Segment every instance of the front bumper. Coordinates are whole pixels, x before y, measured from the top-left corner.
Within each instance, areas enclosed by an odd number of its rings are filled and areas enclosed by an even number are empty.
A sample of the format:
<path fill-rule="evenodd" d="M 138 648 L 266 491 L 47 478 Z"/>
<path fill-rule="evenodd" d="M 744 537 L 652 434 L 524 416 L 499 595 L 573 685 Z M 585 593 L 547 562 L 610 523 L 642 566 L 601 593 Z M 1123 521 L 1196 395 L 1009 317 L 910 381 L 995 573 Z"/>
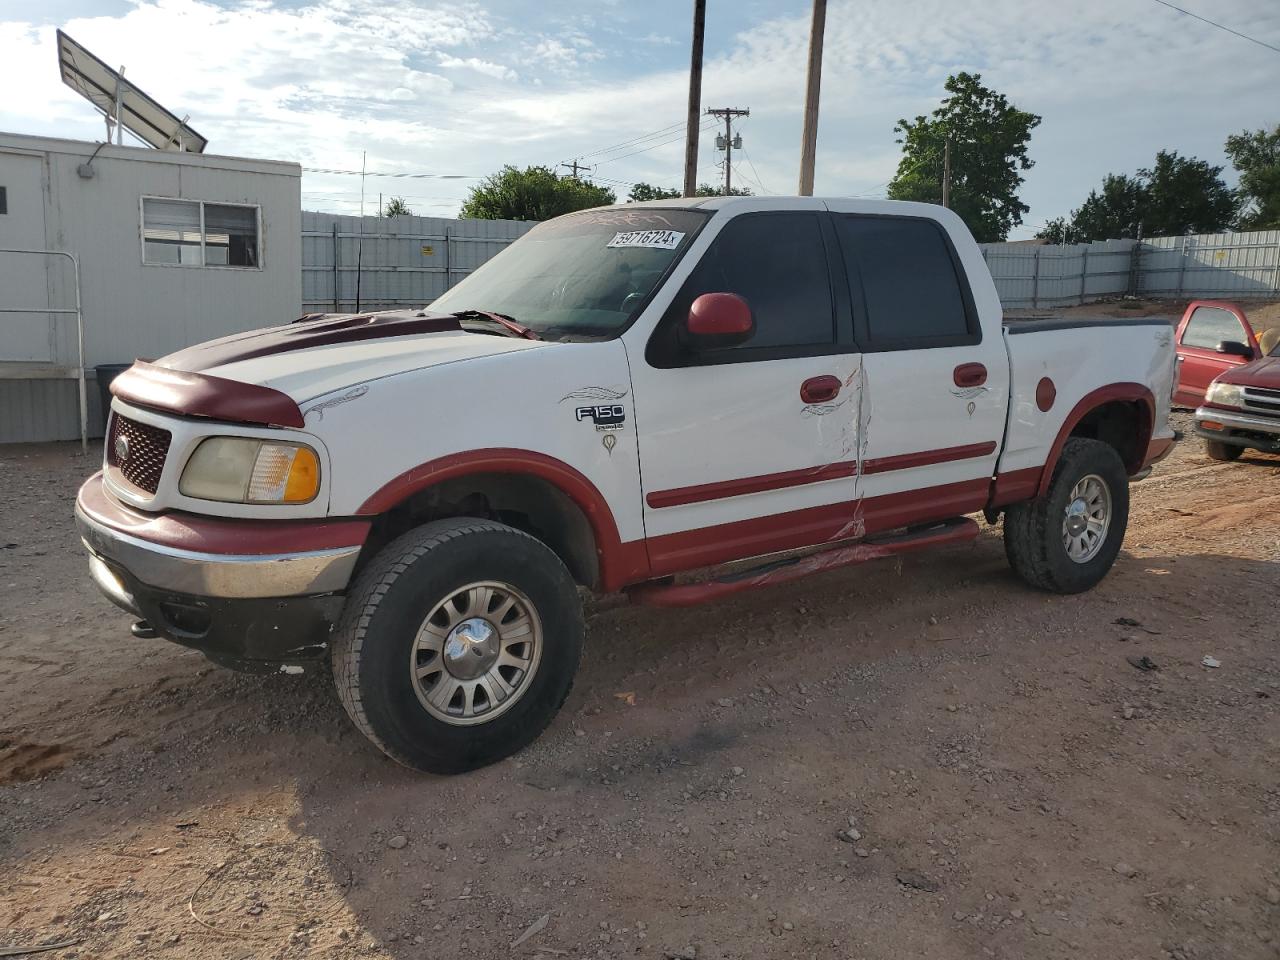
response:
<path fill-rule="evenodd" d="M 105 491 L 99 474 L 82 486 L 76 505 L 76 523 L 89 556 L 91 576 L 105 595 L 123 609 L 145 619 L 162 637 L 201 650 L 219 662 L 286 662 L 310 659 L 324 654 L 329 630 L 340 614 L 346 588 L 355 568 L 369 525 L 362 521 L 232 521 L 181 514 L 142 514 L 120 504 Z M 291 542 L 301 549 L 279 550 Z"/>
<path fill-rule="evenodd" d="M 1280 418 L 1260 416 L 1213 407 L 1202 406 L 1195 411 L 1195 432 L 1203 438 L 1238 446 L 1270 452 L 1280 452 Z M 1223 429 L 1213 429 L 1202 426 L 1205 421 L 1220 424 Z"/>

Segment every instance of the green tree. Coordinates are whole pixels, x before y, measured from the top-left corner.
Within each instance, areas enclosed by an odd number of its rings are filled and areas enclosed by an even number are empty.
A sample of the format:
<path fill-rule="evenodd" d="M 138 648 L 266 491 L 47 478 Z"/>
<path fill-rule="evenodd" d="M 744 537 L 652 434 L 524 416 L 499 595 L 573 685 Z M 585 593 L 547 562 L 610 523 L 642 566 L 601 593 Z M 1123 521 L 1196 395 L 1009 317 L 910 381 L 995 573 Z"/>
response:
<path fill-rule="evenodd" d="M 1246 131 L 1227 137 L 1225 151 L 1239 175 L 1239 196 L 1241 207 L 1238 225 L 1241 230 L 1274 229 L 1280 226 L 1280 123 L 1271 130 Z"/>
<path fill-rule="evenodd" d="M 533 166 L 520 170 L 508 164 L 472 188 L 460 211 L 460 218 L 475 219 L 545 220 L 570 212 L 614 203 L 617 196 L 610 190 L 579 179 L 557 176 L 552 169 L 544 166 Z"/>
<path fill-rule="evenodd" d="M 632 202 L 641 202 L 646 201 L 677 198 L 681 196 L 681 191 L 674 189 L 667 189 L 642 182 L 633 185 L 627 199 Z"/>
<path fill-rule="evenodd" d="M 1074 225 L 1061 216 L 1049 221 L 1035 234 L 1035 238 L 1045 240 L 1054 245 L 1064 245 L 1078 243 L 1083 239 Z"/>
<path fill-rule="evenodd" d="M 392 197 L 386 203 L 382 213 L 382 217 L 405 216 L 413 216 L 412 212 L 403 197 Z"/>
<path fill-rule="evenodd" d="M 981 84 L 981 75 L 962 72 L 948 78 L 944 86 L 948 94 L 930 116 L 917 116 L 914 121 L 901 118 L 895 128 L 904 152 L 887 193 L 891 199 L 941 203 L 945 143 L 951 139 L 951 176 L 950 207 L 963 219 L 979 242 L 1003 241 L 1029 209 L 1016 195 L 1023 181 L 1022 172 L 1034 165 L 1026 153 L 1032 130 L 1040 123 L 1041 117 L 1014 107 L 1005 96 Z"/>
<path fill-rule="evenodd" d="M 1142 178 L 1123 175 L 1109 174 L 1104 177 L 1101 192 L 1092 189 L 1082 206 L 1071 213 L 1071 226 L 1080 241 L 1127 238 L 1137 237 L 1139 229 L 1151 236 L 1150 227 L 1145 224 L 1149 216 L 1150 196 L 1148 186 Z"/>
<path fill-rule="evenodd" d="M 1213 233 L 1228 229 L 1235 219 L 1239 206 L 1236 194 L 1219 177 L 1223 168 L 1198 159 L 1181 157 L 1174 151 L 1161 151 L 1157 155 L 1154 167 L 1140 170 L 1137 175 L 1146 183 L 1147 207 L 1143 222 L 1144 236 L 1174 236 L 1189 233 Z"/>
<path fill-rule="evenodd" d="M 1112 174 L 1105 176 L 1100 190 L 1091 190 L 1083 204 L 1063 220 L 1064 235 L 1075 239 L 1055 242 L 1075 242 L 1136 237 L 1140 230 L 1143 236 L 1175 236 L 1187 233 L 1212 233 L 1227 229 L 1231 224 L 1239 205 L 1236 195 L 1220 178 L 1222 168 L 1194 158 L 1181 157 L 1174 150 L 1158 152 L 1154 167 L 1140 169 L 1135 176 Z M 1059 221 L 1051 221 L 1039 237 Z"/>
<path fill-rule="evenodd" d="M 641 182 L 634 184 L 628 196 L 628 200 L 635 202 L 653 200 L 678 198 L 682 195 L 680 190 L 663 188 Z M 723 186 L 704 183 L 696 187 L 695 196 L 700 197 L 724 196 Z M 729 195 L 736 196 L 751 196 L 754 194 L 749 189 L 740 187 L 731 187 Z"/>

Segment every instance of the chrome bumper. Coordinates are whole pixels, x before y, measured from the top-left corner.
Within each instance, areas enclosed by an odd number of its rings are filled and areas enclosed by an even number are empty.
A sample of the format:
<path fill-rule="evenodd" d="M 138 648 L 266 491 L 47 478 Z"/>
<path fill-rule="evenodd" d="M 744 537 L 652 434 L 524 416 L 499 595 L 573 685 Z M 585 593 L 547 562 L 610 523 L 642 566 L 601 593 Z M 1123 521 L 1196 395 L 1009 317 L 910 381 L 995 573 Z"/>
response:
<path fill-rule="evenodd" d="M 177 593 L 220 598 L 268 598 L 323 594 L 341 591 L 347 587 L 361 550 L 359 545 L 321 551 L 263 555 L 233 555 L 204 553 L 163 546 L 124 534 L 90 519 L 77 504 L 76 523 L 83 542 L 90 555 L 91 572 L 96 583 L 115 602 L 122 603 L 116 592 L 125 590 L 103 559 L 124 569 L 144 585 Z"/>
<path fill-rule="evenodd" d="M 1280 418 L 1257 416 L 1215 408 L 1200 407 L 1195 412 L 1197 432 L 1208 437 L 1221 436 L 1221 432 L 1208 430 L 1200 427 L 1200 421 L 1207 420 L 1220 423 L 1229 430 L 1242 430 L 1280 436 Z"/>

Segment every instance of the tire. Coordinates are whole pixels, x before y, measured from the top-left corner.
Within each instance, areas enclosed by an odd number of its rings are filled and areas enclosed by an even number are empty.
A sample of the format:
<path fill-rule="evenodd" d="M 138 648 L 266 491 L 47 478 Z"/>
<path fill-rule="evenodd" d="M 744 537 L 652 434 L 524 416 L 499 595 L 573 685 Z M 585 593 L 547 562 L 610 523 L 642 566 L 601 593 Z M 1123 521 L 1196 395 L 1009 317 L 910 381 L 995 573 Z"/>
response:
<path fill-rule="evenodd" d="M 1125 535 L 1129 506 L 1128 476 L 1117 451 L 1105 443 L 1085 438 L 1069 438 L 1065 443 L 1046 494 L 1034 500 L 1007 507 L 1004 520 L 1004 540 L 1007 558 L 1014 571 L 1027 583 L 1039 589 L 1064 594 L 1078 593 L 1092 588 L 1107 574 L 1117 557 Z M 1085 498 L 1095 493 L 1094 482 L 1104 488 L 1107 501 L 1105 529 L 1090 546 L 1077 539 L 1070 548 L 1066 541 L 1069 527 L 1074 532 L 1083 524 L 1096 533 L 1096 528 L 1086 523 L 1090 517 L 1078 515 L 1079 504 L 1099 503 Z M 1079 484 L 1086 497 L 1072 496 Z"/>
<path fill-rule="evenodd" d="M 1206 440 L 1206 451 L 1210 458 L 1217 461 L 1231 462 L 1240 458 L 1244 451 L 1244 447 L 1213 440 Z"/>
<path fill-rule="evenodd" d="M 582 608 L 574 582 L 561 560 L 539 540 L 508 526 L 485 520 L 463 518 L 430 522 L 403 535 L 380 550 L 356 579 L 335 632 L 331 662 L 338 695 L 353 722 L 370 741 L 392 759 L 415 770 L 441 774 L 459 773 L 490 764 L 522 749 L 541 734 L 566 700 L 581 659 L 584 631 Z M 512 692 L 504 695 L 494 671 Z"/>

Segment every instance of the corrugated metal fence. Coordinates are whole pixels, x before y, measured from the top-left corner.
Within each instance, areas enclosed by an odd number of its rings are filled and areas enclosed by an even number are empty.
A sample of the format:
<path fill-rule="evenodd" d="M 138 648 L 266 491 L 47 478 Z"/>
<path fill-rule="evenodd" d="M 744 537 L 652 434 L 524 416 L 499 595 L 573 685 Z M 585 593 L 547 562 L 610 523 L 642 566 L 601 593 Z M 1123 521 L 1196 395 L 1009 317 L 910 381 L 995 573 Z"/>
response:
<path fill-rule="evenodd" d="M 1280 298 L 1280 230 L 1135 240 L 1124 239 L 1060 246 L 1014 243 L 982 244 L 982 251 L 1005 308 L 1052 308 L 1128 294 L 1155 297 Z M 421 217 L 359 217 L 302 212 L 303 311 L 334 312 L 426 305 L 536 224 L 522 221 L 467 220 Z"/>
<path fill-rule="evenodd" d="M 349 312 L 359 310 L 426 305 L 536 224 L 530 222 L 497 220 L 461 220 L 410 216 L 393 218 L 344 216 L 303 211 L 302 218 L 302 275 L 303 305 L 304 312 Z"/>
<path fill-rule="evenodd" d="M 980 245 L 1005 308 L 1050 308 L 1127 294 L 1162 298 L 1207 297 L 1242 299 L 1257 297 L 1280 297 L 1280 230 L 1130 240 L 1113 240 L 1062 246 L 1010 243 Z"/>

